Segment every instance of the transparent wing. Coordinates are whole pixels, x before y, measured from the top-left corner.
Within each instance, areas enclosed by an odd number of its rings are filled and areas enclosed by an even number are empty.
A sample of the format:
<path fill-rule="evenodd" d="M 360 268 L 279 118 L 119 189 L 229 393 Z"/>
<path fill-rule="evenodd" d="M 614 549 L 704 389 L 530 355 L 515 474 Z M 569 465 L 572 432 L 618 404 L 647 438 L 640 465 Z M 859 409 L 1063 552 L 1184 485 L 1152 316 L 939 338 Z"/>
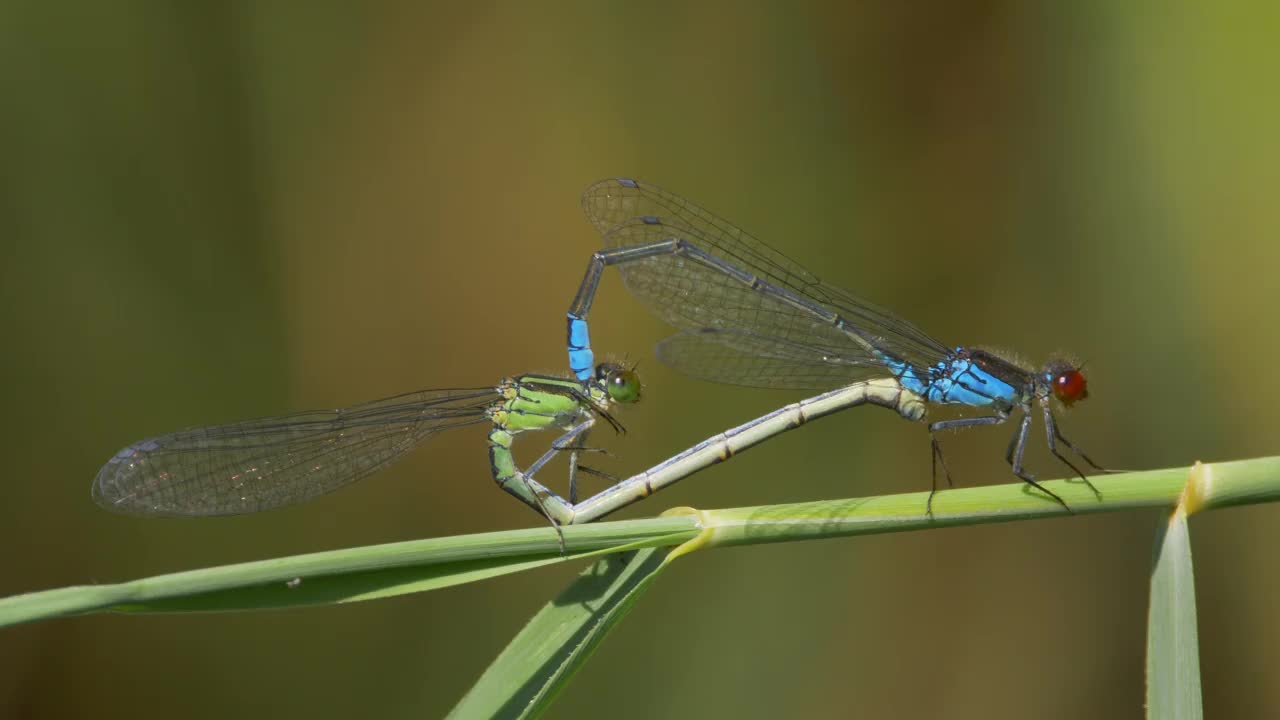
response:
<path fill-rule="evenodd" d="M 735 226 L 687 200 L 650 185 L 627 179 L 611 179 L 596 183 L 585 192 L 582 205 L 590 221 L 603 235 L 609 248 L 680 238 L 730 264 L 840 315 L 848 325 L 855 326 L 881 350 L 922 370 L 947 356 L 950 349 L 902 318 L 821 280 L 790 259 Z M 878 361 L 863 340 L 808 311 L 771 294 L 756 290 L 742 280 L 681 256 L 656 256 L 618 266 L 629 290 L 664 320 L 683 330 L 737 330 L 804 348 L 811 359 L 834 355 L 868 364 Z"/>
<path fill-rule="evenodd" d="M 118 452 L 97 474 L 92 490 L 95 501 L 107 509 L 133 514 L 171 516 L 205 516 L 249 513 L 302 502 L 334 490 L 390 465 L 435 432 L 485 421 L 484 411 L 497 397 L 493 388 L 418 391 L 336 410 L 315 411 L 177 431 L 135 443 Z"/>
<path fill-rule="evenodd" d="M 809 346 L 799 345 L 782 339 L 766 337 L 743 331 L 706 329 L 676 334 L 661 341 L 656 348 L 658 359 L 685 374 L 702 379 L 729 384 L 759 387 L 812 390 L 848 384 L 870 377 L 887 375 L 887 371 L 880 362 L 869 363 L 863 358 L 846 358 L 836 355 L 816 357 Z"/>

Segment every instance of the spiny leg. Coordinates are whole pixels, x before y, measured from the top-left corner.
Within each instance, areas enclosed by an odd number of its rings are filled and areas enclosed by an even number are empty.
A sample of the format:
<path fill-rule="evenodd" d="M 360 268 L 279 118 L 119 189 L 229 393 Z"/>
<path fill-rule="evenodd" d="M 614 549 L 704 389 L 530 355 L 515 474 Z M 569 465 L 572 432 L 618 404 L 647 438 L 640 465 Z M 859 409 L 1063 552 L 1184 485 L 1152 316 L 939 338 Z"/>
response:
<path fill-rule="evenodd" d="M 529 467 L 524 473 L 527 477 L 532 478 L 548 462 L 561 452 L 574 448 L 574 441 L 587 435 L 595 423 L 595 417 L 588 417 L 570 428 L 551 443 L 549 449 L 533 463 Z"/>
<path fill-rule="evenodd" d="M 936 490 L 936 467 L 940 461 L 949 486 L 953 486 L 950 474 L 944 459 L 936 433 L 943 430 L 1001 424 L 1008 419 L 1008 414 L 997 414 L 999 415 L 970 418 L 964 418 L 940 421 L 933 423 L 928 426 L 931 437 L 931 446 L 934 458 L 932 487 L 927 502 L 927 514 L 932 516 L 932 500 Z"/>
<path fill-rule="evenodd" d="M 949 470 L 947 466 L 939 443 L 936 437 L 931 435 L 931 490 L 927 500 L 926 508 L 926 512 L 928 516 L 932 517 L 932 500 L 937 491 L 936 474 L 938 465 L 941 464 L 949 487 L 954 487 Z"/>
<path fill-rule="evenodd" d="M 595 417 L 588 417 L 568 430 L 551 443 L 550 448 L 530 466 L 528 470 L 518 473 L 519 479 L 523 482 L 531 497 L 536 501 L 538 508 L 556 531 L 560 553 L 563 557 L 566 553 L 566 546 L 562 528 L 547 508 L 542 494 L 537 491 L 532 482 L 535 474 L 549 461 L 579 438 L 587 434 L 595 422 Z M 570 482 L 573 487 L 576 464 L 576 451 L 573 451 L 570 460 Z M 576 504 L 576 500 L 571 500 L 570 505 Z"/>
<path fill-rule="evenodd" d="M 1049 420 L 1052 416 L 1046 404 L 1045 410 L 1047 414 L 1046 424 L 1052 425 L 1054 437 L 1068 447 L 1078 456 L 1095 469 L 1101 472 L 1108 473 L 1126 472 L 1122 470 L 1115 470 L 1106 468 L 1099 465 L 1095 462 L 1076 445 L 1073 443 L 1062 434 L 1056 422 L 1056 418 Z"/>
<path fill-rule="evenodd" d="M 612 456 L 605 448 L 587 447 L 585 443 L 589 435 L 594 418 L 579 424 L 553 442 L 550 450 L 538 459 L 526 474 L 530 476 L 559 452 L 569 452 L 568 468 L 569 488 L 569 506 L 576 506 L 578 502 L 577 485 L 577 472 L 580 471 L 616 480 L 613 476 L 583 465 L 579 465 L 579 454 L 584 453 L 597 453 Z M 570 445 L 576 439 L 576 443 Z"/>
<path fill-rule="evenodd" d="M 1031 416 L 1029 412 L 1029 408 L 1024 406 L 1022 419 L 1018 430 L 1015 435 L 1016 441 L 1015 450 L 1010 463 L 1015 476 L 1049 496 L 1069 512 L 1073 512 L 1061 497 L 1046 488 L 1037 481 L 1034 476 L 1024 470 L 1022 462 L 1031 423 Z"/>
<path fill-rule="evenodd" d="M 569 501 L 570 505 L 576 505 L 578 502 L 577 485 L 577 474 L 579 467 L 578 461 L 581 446 L 576 445 L 570 448 L 566 448 L 569 452 L 569 467 L 568 471 L 569 489 Z M 589 435 L 589 428 L 579 435 L 579 442 L 585 444 Z"/>
<path fill-rule="evenodd" d="M 1007 446 L 1005 456 L 1006 463 L 1012 465 L 1014 453 L 1017 447 L 1017 442 L 1020 434 L 1016 432 L 1011 436 Z"/>
<path fill-rule="evenodd" d="M 1052 454 L 1075 472 L 1093 492 L 1097 499 L 1101 500 L 1102 495 L 1081 470 L 1072 463 L 1057 449 L 1056 440 L 1060 439 L 1078 455 L 1095 468 L 1098 467 L 1062 436 L 1051 410 L 1047 402 L 1042 402 L 1042 407 L 1046 431 L 1047 444 Z"/>
<path fill-rule="evenodd" d="M 561 448 L 562 451 L 577 451 L 583 453 L 596 453 L 607 457 L 614 458 L 617 456 L 605 448 L 581 445 L 572 445 Z"/>
<path fill-rule="evenodd" d="M 576 505 L 578 501 L 577 492 L 578 450 L 570 450 L 568 471 L 569 501 L 570 505 Z"/>
<path fill-rule="evenodd" d="M 578 468 L 581 472 L 599 477 L 604 479 L 615 485 L 623 480 L 614 475 L 585 465 L 579 465 Z"/>

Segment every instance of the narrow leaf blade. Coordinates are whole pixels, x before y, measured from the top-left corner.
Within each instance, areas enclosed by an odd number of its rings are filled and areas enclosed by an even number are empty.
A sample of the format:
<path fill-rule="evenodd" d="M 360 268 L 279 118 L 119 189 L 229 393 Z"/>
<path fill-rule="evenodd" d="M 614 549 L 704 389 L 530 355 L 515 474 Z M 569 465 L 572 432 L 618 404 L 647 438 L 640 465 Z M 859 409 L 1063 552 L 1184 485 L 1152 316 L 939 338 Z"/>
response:
<path fill-rule="evenodd" d="M 604 557 L 585 571 L 563 592 L 540 611 L 500 654 L 450 714 L 449 718 L 535 718 L 544 711 L 605 637 L 627 614 L 665 565 L 672 548 L 645 548 L 647 549 Z"/>
<path fill-rule="evenodd" d="M 1155 719 L 1198 720 L 1203 717 L 1194 581 L 1188 523 L 1184 508 L 1180 504 L 1166 523 L 1161 525 L 1157 532 L 1151 581 L 1148 628 L 1147 671 L 1147 717 Z"/>

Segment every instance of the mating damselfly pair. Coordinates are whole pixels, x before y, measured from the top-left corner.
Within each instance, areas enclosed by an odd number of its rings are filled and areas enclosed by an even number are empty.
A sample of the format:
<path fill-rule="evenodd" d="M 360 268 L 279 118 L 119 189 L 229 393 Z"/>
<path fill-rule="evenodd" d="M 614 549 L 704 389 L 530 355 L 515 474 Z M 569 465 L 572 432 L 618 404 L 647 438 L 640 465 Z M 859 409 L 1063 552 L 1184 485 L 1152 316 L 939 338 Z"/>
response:
<path fill-rule="evenodd" d="M 924 511 L 931 513 L 939 463 L 950 480 L 936 435 L 943 430 L 1000 424 L 1022 413 L 1005 455 L 1015 475 L 1069 511 L 1067 504 L 1024 469 L 1023 456 L 1036 408 L 1042 416 L 1049 450 L 1088 484 L 1085 474 L 1060 452 L 1059 442 L 1097 470 L 1104 470 L 1061 434 L 1052 408 L 1055 400 L 1068 407 L 1087 396 L 1086 380 L 1076 363 L 1054 358 L 1037 372 L 993 351 L 944 345 L 908 322 L 818 278 L 793 261 L 728 222 L 678 196 L 632 179 L 611 179 L 592 185 L 583 196 L 584 211 L 605 239 L 606 249 L 594 254 L 567 316 L 571 378 L 524 374 L 489 388 L 420 391 L 338 410 L 318 411 L 179 431 L 129 445 L 104 465 L 93 485 L 94 499 L 106 508 L 143 515 L 221 515 L 253 512 L 309 500 L 384 468 L 441 430 L 487 423 L 490 464 L 495 482 L 558 526 L 593 521 L 746 448 L 817 417 L 862 404 L 881 405 L 912 421 L 924 420 L 928 404 L 968 406 L 986 411 L 983 416 L 935 421 L 929 425 L 935 480 Z M 759 387 L 828 390 L 722 433 L 579 502 L 576 490 L 579 453 L 598 418 L 621 430 L 613 408 L 639 399 L 639 379 L 633 369 L 595 361 L 586 320 L 605 267 L 617 265 L 630 292 L 680 332 L 657 345 L 659 359 L 686 374 L 713 381 Z M 550 428 L 563 432 L 537 461 L 521 471 L 510 453 L 516 434 Z M 533 476 L 559 452 L 569 452 L 569 498 L 564 500 Z"/>

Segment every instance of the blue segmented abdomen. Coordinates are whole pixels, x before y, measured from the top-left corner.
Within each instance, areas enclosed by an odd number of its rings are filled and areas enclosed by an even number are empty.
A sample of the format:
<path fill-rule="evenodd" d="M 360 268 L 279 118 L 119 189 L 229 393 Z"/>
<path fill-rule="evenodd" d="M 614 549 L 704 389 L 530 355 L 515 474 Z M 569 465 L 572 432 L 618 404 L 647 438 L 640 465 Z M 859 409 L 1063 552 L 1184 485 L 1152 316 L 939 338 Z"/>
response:
<path fill-rule="evenodd" d="M 594 354 L 590 347 L 589 330 L 586 320 L 569 312 L 568 317 L 568 350 L 570 369 L 579 380 L 586 381 L 591 379 L 594 371 Z"/>

